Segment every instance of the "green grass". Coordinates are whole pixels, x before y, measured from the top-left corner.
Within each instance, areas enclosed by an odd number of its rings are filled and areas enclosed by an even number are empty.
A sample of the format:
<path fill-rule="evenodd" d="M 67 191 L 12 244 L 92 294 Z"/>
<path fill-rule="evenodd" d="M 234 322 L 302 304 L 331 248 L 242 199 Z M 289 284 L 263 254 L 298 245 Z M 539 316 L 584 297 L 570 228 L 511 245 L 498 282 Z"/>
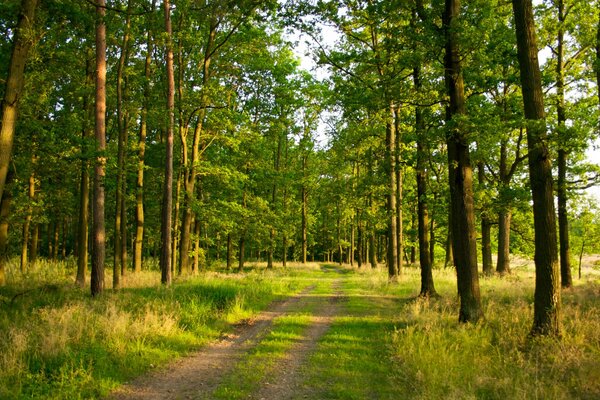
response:
<path fill-rule="evenodd" d="M 150 369 L 166 363 L 213 340 L 231 329 L 232 324 L 256 314 L 274 300 L 298 291 L 314 282 L 312 277 L 303 280 L 310 272 L 291 269 L 277 273 L 260 270 L 243 274 L 223 274 L 208 272 L 200 276 L 180 280 L 168 289 L 158 283 L 159 276 L 154 272 L 127 276 L 124 288 L 116 292 L 109 289 L 99 298 L 91 300 L 88 289 L 79 289 L 73 285 L 74 270 L 70 264 L 39 262 L 36 269 L 23 276 L 15 271 L 16 265 L 11 263 L 8 270 L 9 284 L 0 288 L 0 354 L 0 399 L 44 398 L 61 399 L 98 398 L 125 381 Z M 107 275 L 106 283 L 112 282 Z"/>
<path fill-rule="evenodd" d="M 180 279 L 169 289 L 159 285 L 157 271 L 128 276 L 122 291 L 107 290 L 98 300 L 72 284 L 73 265 L 42 263 L 25 277 L 9 268 L 9 284 L 0 290 L 0 399 L 44 398 L 57 399 L 99 398 L 125 381 L 195 349 L 231 330 L 232 324 L 253 316 L 275 299 L 296 293 L 308 286 L 315 286 L 310 296 L 303 297 L 290 314 L 275 319 L 272 326 L 221 382 L 212 397 L 223 399 L 249 398 L 277 371 L 278 364 L 309 328 L 321 297 L 333 294 L 333 280 L 341 280 L 343 296 L 337 317 L 300 370 L 302 389 L 297 398 L 353 399 L 600 399 L 600 282 L 596 274 L 563 293 L 563 317 L 564 335 L 561 340 L 527 337 L 532 324 L 533 276 L 530 268 L 515 268 L 513 275 L 480 280 L 485 320 L 477 325 L 462 325 L 457 322 L 456 276 L 453 270 L 436 270 L 434 276 L 440 299 L 418 300 L 419 271 L 409 267 L 398 283 L 389 284 L 385 270 L 355 269 L 316 265 L 268 271 L 261 264 L 243 274 L 207 272 L 200 276 Z"/>

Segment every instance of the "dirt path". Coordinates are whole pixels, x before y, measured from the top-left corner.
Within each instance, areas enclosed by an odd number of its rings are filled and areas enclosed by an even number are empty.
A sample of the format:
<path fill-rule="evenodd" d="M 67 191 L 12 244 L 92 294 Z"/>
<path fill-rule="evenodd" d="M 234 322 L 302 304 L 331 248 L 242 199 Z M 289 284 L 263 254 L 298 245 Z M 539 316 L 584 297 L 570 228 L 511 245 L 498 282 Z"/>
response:
<path fill-rule="evenodd" d="M 312 319 L 312 324 L 305 333 L 303 339 L 288 352 L 285 358 L 272 369 L 277 372 L 269 376 L 268 380 L 249 398 L 260 400 L 287 400 L 295 398 L 313 398 L 310 393 L 310 388 L 304 387 L 302 370 L 311 355 L 316 348 L 319 340 L 327 331 L 331 325 L 335 316 L 340 314 L 340 302 L 343 298 L 340 287 L 341 281 L 337 280 L 332 284 L 336 294 L 321 299 L 323 303 L 319 308 L 316 315 Z"/>
<path fill-rule="evenodd" d="M 158 370 L 143 376 L 120 388 L 107 398 L 113 400 L 136 399 L 150 400 L 203 398 L 215 390 L 221 381 L 242 357 L 244 353 L 259 341 L 267 332 L 274 318 L 284 315 L 299 306 L 315 287 L 313 286 L 306 289 L 301 293 L 278 304 L 270 310 L 260 313 L 254 320 L 247 324 L 238 327 L 234 333 L 217 343 L 189 356 L 178 360 L 164 369 Z"/>

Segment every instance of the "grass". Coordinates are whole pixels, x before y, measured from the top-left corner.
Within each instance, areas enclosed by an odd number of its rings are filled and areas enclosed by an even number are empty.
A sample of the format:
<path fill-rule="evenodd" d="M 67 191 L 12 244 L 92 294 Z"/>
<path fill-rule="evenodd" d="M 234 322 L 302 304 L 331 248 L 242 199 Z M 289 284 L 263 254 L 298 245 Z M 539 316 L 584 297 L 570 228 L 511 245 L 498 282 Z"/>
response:
<path fill-rule="evenodd" d="M 301 369 L 302 388 L 297 398 L 344 399 L 600 399 L 600 281 L 596 273 L 563 293 L 563 317 L 564 335 L 561 340 L 527 337 L 531 327 L 534 276 L 529 266 L 517 267 L 511 276 L 480 279 L 485 321 L 475 325 L 457 324 L 456 276 L 452 270 L 435 270 L 434 277 L 440 299 L 418 300 L 419 271 L 408 267 L 398 283 L 389 284 L 384 270 L 341 268 L 315 265 L 268 271 L 260 264 L 240 275 L 212 272 L 177 281 L 171 288 L 160 287 L 156 271 L 128 276 L 121 291 L 108 290 L 99 299 L 90 299 L 88 292 L 72 285 L 73 267 L 68 264 L 41 264 L 24 278 L 9 267 L 9 284 L 0 290 L 0 399 L 45 398 L 60 399 L 99 398 L 123 382 L 197 348 L 231 329 L 232 324 L 256 314 L 273 300 L 315 285 L 311 295 L 301 300 L 293 312 L 275 319 L 271 328 L 230 371 L 213 394 L 216 399 L 248 398 L 276 372 L 281 362 L 310 326 L 320 297 L 333 293 L 332 281 L 341 280 L 344 297 L 337 316 Z"/>
<path fill-rule="evenodd" d="M 119 384 L 152 368 L 157 367 L 201 346 L 231 329 L 231 325 L 255 314 L 266 307 L 271 301 L 298 291 L 312 282 L 312 278 L 300 279 L 308 273 L 290 269 L 276 273 L 283 279 L 275 279 L 273 273 L 261 269 L 243 274 L 227 274 L 208 272 L 200 276 L 180 280 L 170 288 L 164 288 L 156 281 L 160 278 L 155 271 L 127 277 L 124 288 L 118 291 L 107 290 L 99 299 L 91 299 L 88 292 L 73 285 L 73 264 L 39 262 L 35 269 L 22 276 L 16 271 L 17 263 L 11 263 L 7 271 L 8 285 L 0 288 L 0 353 L 0 399 L 38 398 L 69 399 L 102 397 Z M 105 282 L 112 282 L 109 275 Z"/>
<path fill-rule="evenodd" d="M 306 387 L 312 387 L 312 397 L 326 399 L 535 399 L 600 399 L 600 312 L 597 301 L 600 287 L 597 281 L 581 284 L 563 294 L 563 309 L 564 337 L 560 340 L 545 338 L 528 338 L 532 317 L 533 275 L 527 271 L 503 278 L 496 277 L 482 280 L 481 285 L 486 321 L 476 325 L 458 325 L 457 320 L 457 303 L 454 271 L 436 271 L 435 277 L 440 299 L 425 300 L 417 299 L 419 278 L 417 269 L 408 269 L 398 284 L 388 284 L 384 271 L 364 271 L 346 279 L 344 290 L 348 297 L 345 307 L 345 315 L 338 317 L 328 333 L 323 337 L 304 372 L 307 376 Z"/>

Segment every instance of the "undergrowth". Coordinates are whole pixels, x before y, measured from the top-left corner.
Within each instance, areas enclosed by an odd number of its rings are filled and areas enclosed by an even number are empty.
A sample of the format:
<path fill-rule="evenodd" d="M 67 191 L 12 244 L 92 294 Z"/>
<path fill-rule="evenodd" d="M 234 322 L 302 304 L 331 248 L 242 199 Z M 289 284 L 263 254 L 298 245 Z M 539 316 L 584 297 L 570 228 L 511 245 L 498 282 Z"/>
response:
<path fill-rule="evenodd" d="M 122 290 L 106 289 L 103 295 L 95 299 L 90 298 L 89 290 L 76 287 L 73 282 L 74 263 L 55 263 L 40 261 L 35 268 L 23 275 L 18 272 L 16 263 L 11 263 L 7 271 L 8 285 L 0 289 L 0 399 L 41 398 L 63 399 L 100 398 L 121 383 L 148 370 L 166 363 L 215 339 L 230 329 L 232 324 L 250 317 L 266 307 L 273 299 L 291 294 L 310 284 L 310 278 L 305 283 L 299 278 L 303 274 L 292 269 L 276 272 L 287 279 L 274 279 L 276 273 L 259 269 L 242 274 L 206 272 L 198 276 L 180 279 L 168 289 L 160 285 L 156 272 L 145 272 L 126 276 Z M 106 283 L 111 282 L 111 276 L 106 276 Z"/>

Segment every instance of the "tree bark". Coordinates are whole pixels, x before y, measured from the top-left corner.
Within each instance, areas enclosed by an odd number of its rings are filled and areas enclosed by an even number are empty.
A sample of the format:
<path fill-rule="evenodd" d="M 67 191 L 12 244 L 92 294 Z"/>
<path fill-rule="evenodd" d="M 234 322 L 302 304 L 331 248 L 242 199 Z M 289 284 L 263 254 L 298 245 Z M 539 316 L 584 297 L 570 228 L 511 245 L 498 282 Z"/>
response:
<path fill-rule="evenodd" d="M 227 233 L 227 241 L 226 262 L 226 269 L 227 271 L 231 270 L 232 264 L 232 246 L 233 248 L 231 233 Z"/>
<path fill-rule="evenodd" d="M 308 219 L 308 193 L 304 182 L 301 191 L 302 203 L 301 210 L 301 214 L 302 246 L 302 263 L 305 264 L 307 263 L 307 241 Z M 307 161 L 303 161 L 303 165 L 305 165 Z"/>
<path fill-rule="evenodd" d="M 116 87 L 117 105 L 118 142 L 117 153 L 117 170 L 116 185 L 115 208 L 114 253 L 113 272 L 113 289 L 119 289 L 121 285 L 121 278 L 123 267 L 123 248 L 126 244 L 127 239 L 124 233 L 124 227 L 126 223 L 124 219 L 125 214 L 123 209 L 125 193 L 125 154 L 127 130 L 127 114 L 124 109 L 124 75 L 128 57 L 129 35 L 131 23 L 131 15 L 127 13 L 120 54 L 117 70 L 117 83 Z M 128 0 L 127 10 L 131 11 L 131 0 Z"/>
<path fill-rule="evenodd" d="M 172 193 L 173 185 L 173 178 L 174 110 L 174 76 L 171 21 L 170 0 L 163 0 L 165 29 L 166 37 L 166 62 L 167 84 L 167 103 L 168 121 L 166 143 L 165 172 L 163 188 L 163 195 L 161 215 L 161 250 L 160 254 L 161 282 L 167 286 L 171 284 L 172 268 L 172 217 L 173 197 Z"/>
<path fill-rule="evenodd" d="M 403 193 L 403 169 L 401 163 L 401 145 L 402 137 L 400 127 L 400 108 L 395 106 L 394 115 L 394 129 L 396 137 L 395 140 L 395 147 L 396 181 L 396 234 L 397 246 L 396 271 L 399 276 L 403 274 L 403 266 L 401 254 L 402 254 L 404 245 L 403 234 L 403 215 L 402 211 Z"/>
<path fill-rule="evenodd" d="M 568 156 L 567 143 L 569 139 L 566 129 L 565 92 L 564 65 L 564 34 L 565 12 L 563 0 L 558 0 L 556 4 L 558 8 L 558 28 L 556 52 L 557 58 L 556 72 L 557 110 L 558 135 L 559 139 L 558 160 L 557 196 L 558 214 L 559 242 L 561 281 L 561 285 L 564 289 L 572 286 L 569 234 L 568 228 L 567 195 L 567 160 Z"/>
<path fill-rule="evenodd" d="M 133 264 L 134 272 L 138 273 L 142 271 L 143 255 L 143 243 L 145 218 L 144 213 L 144 179 L 145 157 L 147 130 L 147 118 L 150 101 L 150 89 L 151 67 L 153 44 L 151 30 L 147 31 L 147 47 L 144 72 L 145 79 L 144 84 L 144 96 L 140 119 L 140 128 L 138 144 L 138 158 L 136 188 L 136 230 L 134 243 Z M 152 7 L 154 10 L 154 1 Z"/>
<path fill-rule="evenodd" d="M 12 198 L 12 194 L 10 190 L 6 190 L 3 194 L 0 204 L 0 286 L 4 286 L 6 283 L 6 276 L 5 272 L 8 259 L 8 246 L 9 224 L 8 220 Z M 9 172 L 6 182 L 7 186 L 12 179 L 11 176 L 13 172 Z"/>
<path fill-rule="evenodd" d="M 510 232 L 511 218 L 512 214 L 510 210 L 506 209 L 502 209 L 499 214 L 498 227 L 498 250 L 496 272 L 501 275 L 509 274 L 511 273 L 509 256 L 510 242 Z"/>
<path fill-rule="evenodd" d="M 29 263 L 30 268 L 34 268 L 36 264 L 37 260 L 38 252 L 39 230 L 39 224 L 34 224 L 30 242 L 31 244 Z"/>
<path fill-rule="evenodd" d="M 98 0 L 96 8 L 96 81 L 95 116 L 96 159 L 94 173 L 93 221 L 92 271 L 91 276 L 91 296 L 96 296 L 102 293 L 104 289 L 105 239 L 105 175 L 106 157 L 105 153 L 106 147 L 106 40 L 105 8 L 106 0 Z"/>
<path fill-rule="evenodd" d="M 417 139 L 416 170 L 417 196 L 418 232 L 419 252 L 419 256 L 421 276 L 421 288 L 419 296 L 428 298 L 436 295 L 432 271 L 432 260 L 430 256 L 429 227 L 429 217 L 427 199 L 426 145 L 425 124 L 423 116 L 423 109 L 419 106 L 415 106 L 415 130 Z M 415 89 L 417 92 L 421 90 L 422 86 L 420 74 L 420 67 L 415 67 L 413 71 L 413 77 Z"/>
<path fill-rule="evenodd" d="M 398 274 L 397 265 L 399 256 L 398 251 L 397 221 L 396 208 L 397 208 L 396 197 L 397 184 L 396 179 L 396 141 L 394 111 L 394 106 L 390 104 L 388 111 L 388 116 L 386 126 L 386 171 L 388 176 L 387 191 L 387 203 L 388 235 L 387 258 L 388 274 L 389 280 L 395 280 Z"/>
<path fill-rule="evenodd" d="M 597 31 L 596 42 L 596 62 L 595 67 L 597 83 L 597 91 L 599 103 L 598 104 L 600 109 L 600 12 L 599 10 L 598 15 Z"/>
<path fill-rule="evenodd" d="M 461 119 L 466 113 L 464 87 L 458 43 L 457 21 L 460 13 L 460 0 L 445 0 L 444 27 L 446 43 L 445 50 L 445 81 L 450 100 L 447 110 L 447 123 L 448 127 L 447 138 L 452 217 L 451 226 L 453 241 L 454 262 L 457 269 L 457 280 L 460 303 L 459 322 L 475 322 L 484 317 L 481 307 L 478 274 L 472 180 L 472 169 L 470 161 L 469 144 L 462 127 Z"/>
<path fill-rule="evenodd" d="M 30 239 L 30 227 L 33 216 L 33 203 L 35 200 L 35 192 L 36 180 L 35 169 L 37 162 L 37 158 L 34 154 L 31 159 L 31 170 L 28 182 L 28 200 L 29 202 L 28 209 L 25 221 L 23 225 L 22 244 L 20 266 L 21 273 L 24 273 L 29 265 L 28 254 Z"/>
<path fill-rule="evenodd" d="M 210 76 L 210 68 L 215 40 L 217 32 L 217 21 L 213 18 L 210 23 L 210 28 L 205 50 L 202 68 L 202 87 L 201 108 L 194 131 L 192 143 L 192 150 L 191 165 L 185 165 L 184 184 L 184 202 L 183 217 L 181 227 L 180 252 L 180 271 L 189 272 L 189 258 L 191 239 L 191 223 L 193 218 L 192 203 L 194 200 L 194 193 L 197 176 L 196 168 L 200 158 L 200 146 L 201 138 L 208 100 L 207 87 Z M 187 143 L 183 145 L 187 146 Z"/>
<path fill-rule="evenodd" d="M 94 114 L 93 105 L 90 96 L 85 95 L 83 105 L 83 112 L 85 116 L 82 131 L 82 145 L 81 152 L 82 156 L 79 201 L 79 210 L 77 236 L 78 234 L 77 243 L 78 248 L 77 255 L 77 267 L 76 284 L 83 288 L 85 284 L 87 274 L 89 253 L 89 235 L 90 181 L 89 160 L 86 158 L 89 151 L 89 142 L 93 136 L 91 122 Z M 89 54 L 86 66 L 86 84 L 91 86 L 94 79 L 94 73 L 93 58 Z"/>
<path fill-rule="evenodd" d="M 482 247 L 482 270 L 484 275 L 489 276 L 493 274 L 491 243 L 491 226 L 492 224 L 488 215 L 484 208 L 481 212 L 481 225 Z M 485 171 L 483 162 L 478 163 L 478 181 L 481 188 L 485 188 Z"/>
<path fill-rule="evenodd" d="M 561 335 L 560 314 L 560 279 L 558 265 L 558 256 L 551 162 L 548 147 L 541 79 L 538 61 L 538 53 L 532 4 L 531 0 L 512 0 L 515 23 L 525 117 L 527 121 L 527 138 L 529 153 L 529 167 L 533 204 L 535 239 L 535 247 L 536 283 L 534 299 L 534 320 L 531 335 L 550 335 L 557 336 Z"/>
<path fill-rule="evenodd" d="M 5 87 L 4 96 L 1 103 L 2 113 L 2 119 L 0 127 L 0 197 L 2 196 L 8 173 L 14 139 L 15 128 L 18 116 L 18 108 L 23 89 L 25 78 L 24 72 L 29 50 L 33 42 L 31 33 L 34 26 L 34 21 L 36 9 L 38 5 L 38 0 L 22 0 L 19 17 L 14 35 L 13 45 Z"/>

